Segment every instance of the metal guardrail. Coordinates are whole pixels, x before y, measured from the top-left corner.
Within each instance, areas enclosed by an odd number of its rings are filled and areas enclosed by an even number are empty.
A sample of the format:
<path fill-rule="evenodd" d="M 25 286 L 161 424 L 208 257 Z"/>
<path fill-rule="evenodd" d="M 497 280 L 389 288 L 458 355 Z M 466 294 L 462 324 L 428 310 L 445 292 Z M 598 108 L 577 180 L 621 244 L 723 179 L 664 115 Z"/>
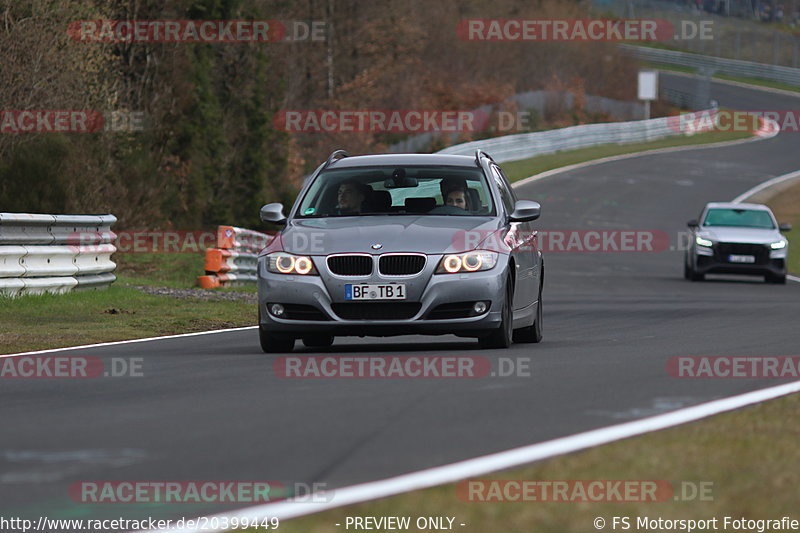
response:
<path fill-rule="evenodd" d="M 726 58 L 800 68 L 800 35 L 796 34 L 796 18 L 793 14 L 794 10 L 783 0 L 778 0 L 777 5 L 770 0 L 702 0 L 593 0 L 600 13 L 612 13 L 619 18 L 645 20 L 657 20 L 671 24 L 674 31 L 672 36 L 664 35 L 659 42 L 673 49 Z M 762 24 L 770 16 L 762 10 L 770 4 L 774 7 L 786 7 L 783 18 L 769 22 L 790 23 L 794 31 L 788 31 L 772 24 Z M 713 6 L 717 12 L 713 13 L 705 9 Z M 774 9 L 771 14 L 777 15 L 781 9 Z"/>
<path fill-rule="evenodd" d="M 116 248 L 113 243 L 116 237 L 110 228 L 117 219 L 112 215 L 61 215 L 10 213 L 0 213 L 0 294 L 11 296 L 47 293 L 63 293 L 75 289 L 91 289 L 106 288 L 117 279 L 113 272 L 117 265 L 110 259 Z"/>
<path fill-rule="evenodd" d="M 230 226 L 219 226 L 217 232 L 217 247 L 206 250 L 205 263 L 205 275 L 197 277 L 198 284 L 203 288 L 211 288 L 257 282 L 257 262 L 258 252 L 269 244 L 273 236 L 263 233 L 247 229 Z"/>
<path fill-rule="evenodd" d="M 651 62 L 696 69 L 707 75 L 718 73 L 734 76 L 760 79 L 784 83 L 795 86 L 800 86 L 800 68 L 796 68 L 759 63 L 669 50 L 638 46 L 621 44 L 621 48 L 634 54 L 637 58 Z"/>
<path fill-rule="evenodd" d="M 625 144 L 650 141 L 672 136 L 691 134 L 713 129 L 716 108 L 676 117 L 663 117 L 647 120 L 614 123 L 588 124 L 547 131 L 505 136 L 465 143 L 448 147 L 438 152 L 442 154 L 463 155 L 473 155 L 477 148 L 486 151 L 498 162 L 508 162 L 562 151 L 571 150 L 606 144 Z M 695 121 L 696 125 L 686 128 Z"/>

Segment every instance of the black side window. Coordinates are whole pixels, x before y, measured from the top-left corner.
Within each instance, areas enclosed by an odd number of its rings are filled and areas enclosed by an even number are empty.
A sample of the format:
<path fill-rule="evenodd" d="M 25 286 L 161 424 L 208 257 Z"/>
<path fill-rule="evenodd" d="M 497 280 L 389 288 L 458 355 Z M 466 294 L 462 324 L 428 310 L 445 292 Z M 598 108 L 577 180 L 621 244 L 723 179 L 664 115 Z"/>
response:
<path fill-rule="evenodd" d="M 510 191 L 505 178 L 500 169 L 495 165 L 491 165 L 490 167 L 492 171 L 493 177 L 500 193 L 501 199 L 505 207 L 507 213 L 510 214 L 514 211 L 514 206 L 515 202 L 512 191 Z"/>

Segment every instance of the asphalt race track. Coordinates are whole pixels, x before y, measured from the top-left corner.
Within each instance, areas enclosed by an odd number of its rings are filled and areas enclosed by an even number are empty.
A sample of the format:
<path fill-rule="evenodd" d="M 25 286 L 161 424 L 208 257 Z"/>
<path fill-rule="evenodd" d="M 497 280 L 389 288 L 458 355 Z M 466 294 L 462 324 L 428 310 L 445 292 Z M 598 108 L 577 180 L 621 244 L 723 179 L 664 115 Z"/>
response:
<path fill-rule="evenodd" d="M 0 394 L 0 505 L 3 515 L 63 517 L 147 516 L 180 517 L 222 511 L 231 507 L 194 504 L 161 506 L 82 505 L 71 502 L 67 490 L 72 482 L 90 480 L 279 480 L 284 482 L 325 483 L 332 488 L 373 480 L 647 416 L 780 383 L 781 379 L 677 379 L 664 370 L 669 357 L 681 355 L 797 356 L 800 284 L 790 281 L 784 286 L 764 284 L 760 279 L 720 277 L 698 284 L 682 279 L 682 251 L 669 249 L 650 253 L 549 253 L 546 257 L 544 341 L 538 345 L 514 345 L 507 351 L 480 351 L 474 341 L 450 337 L 344 338 L 326 353 L 372 355 L 465 355 L 531 358 L 531 377 L 438 380 L 434 379 L 282 379 L 273 374 L 272 357 L 261 354 L 255 329 L 74 351 L 68 355 L 143 357 L 143 377 L 122 379 L 4 380 Z M 543 202 L 542 230 L 656 230 L 668 233 L 671 247 L 677 247 L 686 221 L 697 216 L 706 201 L 729 200 L 762 181 L 800 168 L 797 133 L 784 133 L 773 139 L 730 146 L 643 156 L 582 168 L 518 187 L 518 196 Z M 799 99 L 714 83 L 711 95 L 723 106 L 747 109 L 797 109 Z M 685 91 L 695 82 L 684 77 L 664 75 L 660 83 Z"/>

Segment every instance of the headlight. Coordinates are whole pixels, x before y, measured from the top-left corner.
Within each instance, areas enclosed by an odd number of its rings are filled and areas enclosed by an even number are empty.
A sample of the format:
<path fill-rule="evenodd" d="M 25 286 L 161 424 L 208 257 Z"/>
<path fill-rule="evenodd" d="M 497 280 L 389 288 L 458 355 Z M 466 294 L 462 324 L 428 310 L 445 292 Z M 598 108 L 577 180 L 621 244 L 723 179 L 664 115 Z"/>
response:
<path fill-rule="evenodd" d="M 310 257 L 304 256 L 298 256 L 283 252 L 275 252 L 266 256 L 267 264 L 267 270 L 272 273 L 285 274 L 312 275 L 318 275 L 316 270 Z"/>
<path fill-rule="evenodd" d="M 496 252 L 484 251 L 476 251 L 459 254 L 453 254 L 444 256 L 437 267 L 436 274 L 450 274 L 468 272 L 472 272 L 488 270 L 494 267 L 497 262 L 498 255 Z"/>
<path fill-rule="evenodd" d="M 781 241 L 774 242 L 770 244 L 771 249 L 780 249 L 785 248 L 787 244 L 787 240 L 779 240 Z"/>
<path fill-rule="evenodd" d="M 713 243 L 711 240 L 706 239 L 699 236 L 698 237 L 697 235 L 695 240 L 697 245 L 707 247 L 711 247 Z"/>

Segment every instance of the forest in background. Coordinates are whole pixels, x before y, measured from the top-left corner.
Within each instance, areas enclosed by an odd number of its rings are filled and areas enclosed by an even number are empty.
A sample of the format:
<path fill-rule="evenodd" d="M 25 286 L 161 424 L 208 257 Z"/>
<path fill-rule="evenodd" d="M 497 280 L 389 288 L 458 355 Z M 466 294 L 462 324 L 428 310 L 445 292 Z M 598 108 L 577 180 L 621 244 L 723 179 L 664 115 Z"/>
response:
<path fill-rule="evenodd" d="M 464 18 L 582 18 L 589 15 L 579 0 L 408 1 L 308 0 L 299 1 L 219 0 L 0 0 L 0 110 L 88 110 L 143 113 L 146 125 L 142 131 L 81 133 L 0 133 L 0 211 L 55 213 L 113 213 L 119 218 L 118 229 L 200 229 L 223 223 L 259 228 L 258 207 L 270 201 L 291 202 L 305 174 L 313 170 L 334 149 L 343 148 L 353 153 L 379 152 L 402 137 L 385 133 L 287 133 L 276 127 L 274 119 L 281 110 L 324 109 L 413 109 L 466 110 L 501 102 L 515 93 L 543 89 L 570 92 L 576 96 L 577 109 L 543 118 L 552 127 L 596 120 L 580 111 L 581 95 L 590 94 L 625 100 L 635 100 L 636 64 L 616 50 L 614 43 L 470 42 L 458 38 L 455 27 Z M 313 41 L 250 43 L 90 43 L 71 40 L 66 28 L 71 21 L 96 20 L 243 20 L 324 21 L 325 39 Z"/>

